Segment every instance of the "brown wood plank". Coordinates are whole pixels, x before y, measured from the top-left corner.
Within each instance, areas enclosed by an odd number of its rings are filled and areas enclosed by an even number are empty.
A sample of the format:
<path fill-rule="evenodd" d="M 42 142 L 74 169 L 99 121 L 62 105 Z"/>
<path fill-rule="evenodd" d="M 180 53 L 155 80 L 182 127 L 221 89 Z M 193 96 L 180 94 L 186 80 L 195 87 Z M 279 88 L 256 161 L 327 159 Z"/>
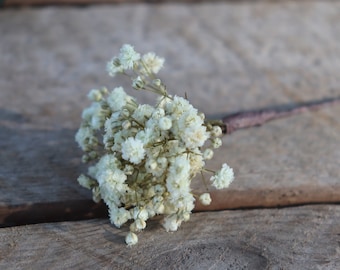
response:
<path fill-rule="evenodd" d="M 75 8 L 7 9 L 1 10 L 0 23 L 1 44 L 0 65 L 0 201 L 1 209 L 9 209 L 19 205 L 64 202 L 90 199 L 90 193 L 77 185 L 76 177 L 86 169 L 80 162 L 81 153 L 73 140 L 74 134 L 79 124 L 81 111 L 87 105 L 86 96 L 89 89 L 105 85 L 111 88 L 125 83 L 120 80 L 113 82 L 105 73 L 105 63 L 126 42 L 131 42 L 141 51 L 154 51 L 167 59 L 166 68 L 161 76 L 168 87 L 169 91 L 183 96 L 186 92 L 192 103 L 209 116 L 222 117 L 225 113 L 307 101 L 340 95 L 337 57 L 340 53 L 339 34 L 338 28 L 340 3 L 326 2 L 284 2 L 275 2 L 201 4 L 192 6 L 178 5 L 95 6 L 84 9 Z M 314 202 L 339 201 L 340 110 L 339 106 L 278 121 L 256 129 L 245 130 L 223 138 L 224 145 L 215 155 L 214 161 L 207 165 L 215 170 L 225 161 L 235 169 L 236 180 L 225 193 L 217 193 L 219 198 L 223 198 L 222 208 L 269 206 Z M 135 93 L 142 102 L 151 102 L 152 96 Z M 195 190 L 204 191 L 204 186 L 199 178 L 195 184 Z"/>
<path fill-rule="evenodd" d="M 234 211 L 227 211 L 193 214 L 190 221 L 183 224 L 176 233 L 168 233 L 155 221 L 151 222 L 145 231 L 139 234 L 139 243 L 130 249 L 124 245 L 125 226 L 120 230 L 115 228 L 106 220 L 98 220 L 44 224 L 6 228 L 0 230 L 0 244 L 1 250 L 0 269 L 25 269 L 29 268 L 40 269 L 48 266 L 49 269 L 101 269 L 105 268 L 114 269 L 170 269 L 213 269 L 340 269 L 340 253 L 338 244 L 340 240 L 340 205 L 316 205 L 292 208 Z"/>

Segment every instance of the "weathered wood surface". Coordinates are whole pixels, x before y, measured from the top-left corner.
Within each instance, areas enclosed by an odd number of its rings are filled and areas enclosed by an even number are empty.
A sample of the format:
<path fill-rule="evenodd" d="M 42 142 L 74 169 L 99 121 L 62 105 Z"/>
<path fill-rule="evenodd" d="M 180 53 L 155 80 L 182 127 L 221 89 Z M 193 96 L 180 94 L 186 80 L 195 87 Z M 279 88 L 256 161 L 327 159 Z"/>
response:
<path fill-rule="evenodd" d="M 235 3 L 180 5 L 141 5 L 99 6 L 80 8 L 0 9 L 0 223 L 15 224 L 14 219 L 21 215 L 21 223 L 35 217 L 28 210 L 34 209 L 37 220 L 53 221 L 70 219 L 70 211 L 76 215 L 84 210 L 78 204 L 91 198 L 89 191 L 77 186 L 76 177 L 87 169 L 80 163 L 81 152 L 74 142 L 74 135 L 79 124 L 81 111 L 87 105 L 86 94 L 91 89 L 105 85 L 111 88 L 127 82 L 114 81 L 105 74 L 105 63 L 125 43 L 132 43 L 139 50 L 156 52 L 167 59 L 166 67 L 161 75 L 171 92 L 184 96 L 185 91 L 193 104 L 210 117 L 222 117 L 226 113 L 340 96 L 339 60 L 340 48 L 340 3 L 319 1 L 243 2 Z M 121 260 L 127 267 L 138 261 L 137 256 L 145 257 L 144 265 L 153 265 L 155 256 L 163 254 L 163 263 L 184 253 L 194 257 L 183 265 L 196 262 L 204 245 L 195 246 L 196 240 L 186 244 L 181 240 L 193 227 L 201 228 L 200 240 L 215 251 L 220 246 L 228 255 L 246 264 L 249 260 L 278 268 L 280 264 L 289 268 L 313 269 L 314 264 L 327 269 L 338 267 L 338 244 L 339 206 L 315 206 L 302 208 L 206 213 L 196 213 L 180 234 L 171 234 L 172 240 L 154 224 L 141 237 L 142 249 L 135 249 L 132 259 L 122 243 L 123 234 L 109 225 L 107 221 L 85 221 L 73 223 L 57 223 L 24 227 L 2 228 L 0 233 L 5 252 L 0 253 L 2 266 L 9 266 L 20 256 L 17 267 L 33 260 L 37 266 L 49 263 L 57 269 L 61 260 L 65 266 L 91 266 L 93 257 L 109 268 L 114 260 Z M 217 152 L 209 167 L 216 169 L 225 161 L 235 169 L 236 179 L 228 190 L 214 193 L 213 209 L 269 207 L 310 203 L 340 202 L 340 108 L 339 106 L 274 122 L 260 128 L 241 131 L 223 138 L 224 146 Z M 215 223 L 230 224 L 233 229 L 225 234 L 227 246 L 216 240 L 221 232 L 211 222 L 217 215 L 227 215 Z M 257 253 L 244 253 L 245 242 L 257 240 L 260 254 L 266 254 L 264 263 Z M 85 236 L 92 238 L 84 251 L 78 251 L 84 243 L 71 236 L 81 232 L 83 227 Z M 106 232 L 108 249 L 103 249 L 97 237 Z M 174 253 L 156 253 L 157 247 L 165 249 L 169 240 Z M 153 96 L 136 93 L 141 102 L 150 102 Z M 270 215 L 277 217 L 283 226 L 271 222 Z M 273 250 L 275 245 L 281 246 L 271 253 L 263 249 L 269 245 Z M 194 189 L 204 190 L 199 178 Z M 250 213 L 255 213 L 259 218 L 246 219 Z M 57 204 L 56 212 L 49 210 L 52 204 Z M 114 256 L 116 250 L 120 250 L 121 257 Z M 66 243 L 72 247 L 62 251 Z M 333 224 L 333 229 L 327 229 L 327 224 Z M 87 236 L 86 231 L 93 231 L 93 235 Z M 227 223 L 236 217 L 235 224 Z M 157 236 L 151 236 L 153 230 L 157 231 Z M 40 237 L 40 244 L 32 245 Z M 62 209 L 62 203 L 71 203 Z M 281 244 L 285 237 L 291 240 Z M 271 227 L 273 233 L 266 235 Z M 64 255 L 70 251 L 74 256 Z M 261 219 L 268 222 L 267 228 Z M 157 242 L 155 249 L 149 248 Z M 244 218 L 248 227 L 241 222 Z M 249 229 L 252 233 L 242 234 Z M 45 259 L 39 260 L 42 253 Z"/>
<path fill-rule="evenodd" d="M 0 229 L 1 269 L 40 269 L 48 267 L 50 269 L 310 269 L 330 269 L 334 270 L 340 268 L 340 251 L 339 247 L 340 235 L 340 206 L 308 206 L 282 209 L 278 211 L 274 209 L 259 210 L 227 211 L 204 213 L 195 213 L 189 222 L 183 224 L 176 233 L 168 233 L 155 221 L 148 225 L 147 230 L 140 234 L 140 240 L 139 245 L 129 248 L 124 245 L 124 235 L 126 228 L 119 230 L 115 228 L 106 220 L 96 220 L 77 222 L 68 222 L 44 224 Z"/>
<path fill-rule="evenodd" d="M 2 10 L 0 18 L 1 47 L 0 98 L 1 117 L 0 122 L 1 150 L 1 206 L 71 200 L 90 198 L 89 193 L 78 186 L 75 180 L 78 174 L 86 170 L 78 161 L 81 153 L 74 142 L 74 134 L 79 123 L 81 111 L 88 103 L 85 96 L 89 89 L 103 85 L 110 87 L 118 86 L 105 73 L 105 63 L 124 41 L 133 43 L 141 50 L 154 50 L 168 60 L 162 76 L 167 83 L 169 90 L 182 95 L 186 92 L 193 104 L 210 116 L 241 110 L 319 99 L 340 95 L 337 57 L 340 52 L 338 38 L 340 34 L 334 22 L 338 20 L 337 3 L 267 3 L 256 3 L 180 6 L 173 5 L 147 6 L 92 7 L 87 9 L 72 8 L 68 9 L 48 8 L 36 10 Z M 235 170 L 237 179 L 226 193 L 224 198 L 232 198 L 234 194 L 248 193 L 258 199 L 264 193 L 273 195 L 265 199 L 273 205 L 288 203 L 285 198 L 294 196 L 294 203 L 300 203 L 297 198 L 306 199 L 305 192 L 312 198 L 326 192 L 326 197 L 333 201 L 340 195 L 339 158 L 340 106 L 313 113 L 308 113 L 294 118 L 281 120 L 260 128 L 243 131 L 224 138 L 224 147 L 216 153 L 212 168 L 217 168 L 226 160 Z M 234 199 L 225 203 L 227 207 L 240 207 L 243 203 L 233 204 Z M 151 101 L 151 96 L 143 97 L 137 93 L 143 102 Z M 254 205 L 264 204 L 255 200 Z M 197 189 L 202 186 L 198 180 Z"/>

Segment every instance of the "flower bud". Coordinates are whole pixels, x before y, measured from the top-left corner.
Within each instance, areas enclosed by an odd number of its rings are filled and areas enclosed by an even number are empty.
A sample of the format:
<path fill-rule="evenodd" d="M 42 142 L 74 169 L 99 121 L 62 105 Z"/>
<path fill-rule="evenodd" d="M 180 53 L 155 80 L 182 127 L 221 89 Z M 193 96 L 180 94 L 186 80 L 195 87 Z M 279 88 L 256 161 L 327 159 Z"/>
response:
<path fill-rule="evenodd" d="M 212 145 L 214 149 L 215 147 L 215 149 L 220 147 L 222 144 L 222 140 L 219 138 L 214 138 L 212 141 Z"/>
<path fill-rule="evenodd" d="M 212 201 L 209 193 L 204 193 L 202 194 L 201 194 L 199 198 L 200 202 L 204 205 L 210 205 L 211 201 Z"/>
<path fill-rule="evenodd" d="M 144 88 L 145 84 L 145 83 L 139 75 L 136 79 L 134 79 L 132 84 L 133 88 L 137 89 L 135 90 L 140 90 Z"/>
<path fill-rule="evenodd" d="M 160 129 L 166 131 L 164 130 L 169 130 L 172 126 L 172 120 L 168 117 L 163 117 L 159 119 L 159 125 Z"/>
<path fill-rule="evenodd" d="M 133 232 L 129 232 L 126 236 L 125 241 L 128 246 L 135 245 L 138 241 L 138 236 L 134 233 Z"/>
<path fill-rule="evenodd" d="M 205 150 L 203 154 L 203 159 L 208 160 L 212 159 L 214 153 L 212 149 L 209 148 Z"/>
<path fill-rule="evenodd" d="M 211 135 L 215 137 L 218 137 L 222 135 L 222 130 L 220 126 L 213 126 L 212 128 Z"/>
<path fill-rule="evenodd" d="M 159 79 L 154 79 L 152 82 L 152 84 L 158 87 L 161 85 L 161 80 Z"/>
<path fill-rule="evenodd" d="M 102 94 L 99 90 L 95 89 L 93 89 L 89 92 L 88 96 L 89 100 L 96 102 L 100 101 L 102 98 Z"/>

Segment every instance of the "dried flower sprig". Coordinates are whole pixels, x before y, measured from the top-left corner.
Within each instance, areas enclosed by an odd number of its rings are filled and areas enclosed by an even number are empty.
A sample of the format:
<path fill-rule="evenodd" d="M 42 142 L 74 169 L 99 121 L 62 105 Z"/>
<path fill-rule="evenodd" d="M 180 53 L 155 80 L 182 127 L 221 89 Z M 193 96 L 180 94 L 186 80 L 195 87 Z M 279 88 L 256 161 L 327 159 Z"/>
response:
<path fill-rule="evenodd" d="M 149 91 L 157 94 L 155 105 L 139 104 L 135 98 L 127 94 L 122 87 L 117 87 L 110 91 L 106 88 L 90 90 L 88 97 L 93 103 L 83 111 L 81 125 L 76 135 L 76 140 L 84 152 L 83 161 L 92 163 L 88 170 L 87 175 L 82 175 L 77 179 L 80 185 L 92 190 L 93 200 L 97 202 L 103 200 L 109 208 L 110 222 L 119 227 L 131 220 L 130 231 L 126 237 L 126 244 L 131 245 L 137 244 L 138 240 L 136 233 L 144 229 L 148 219 L 161 214 L 165 216 L 162 224 L 167 231 L 176 231 L 183 221 L 188 221 L 194 206 L 195 198 L 199 199 L 202 204 L 209 205 L 211 202 L 210 193 L 194 194 L 190 187 L 192 179 L 198 174 L 211 173 L 210 182 L 215 188 L 220 189 L 227 188 L 234 178 L 233 170 L 225 163 L 219 171 L 212 171 L 205 168 L 205 161 L 213 158 L 213 150 L 221 147 L 222 122 L 206 121 L 203 113 L 199 112 L 185 98 L 168 94 L 166 87 L 156 75 L 163 66 L 164 60 L 153 53 L 141 54 L 137 53 L 131 45 L 123 45 L 119 55 L 113 58 L 107 65 L 108 74 L 113 77 L 119 74 L 127 76 L 131 79 L 133 89 L 140 91 Z"/>

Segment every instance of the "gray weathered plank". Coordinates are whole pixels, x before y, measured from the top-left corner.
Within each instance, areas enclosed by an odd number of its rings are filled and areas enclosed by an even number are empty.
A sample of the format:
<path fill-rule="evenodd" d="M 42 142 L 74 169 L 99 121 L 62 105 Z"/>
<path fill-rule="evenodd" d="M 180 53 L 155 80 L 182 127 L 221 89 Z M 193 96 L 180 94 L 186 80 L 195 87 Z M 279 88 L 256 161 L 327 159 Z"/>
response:
<path fill-rule="evenodd" d="M 141 51 L 153 50 L 167 59 L 165 71 L 161 75 L 171 92 L 182 95 L 186 92 L 194 105 L 210 116 L 241 110 L 305 101 L 340 95 L 338 70 L 339 66 L 340 45 L 339 41 L 340 3 L 315 1 L 291 2 L 253 2 L 186 5 L 166 5 L 100 6 L 83 9 L 54 7 L 38 9 L 1 10 L 0 19 L 1 48 L 0 65 L 0 204 L 5 207 L 26 203 L 43 203 L 89 199 L 91 195 L 76 183 L 77 175 L 86 170 L 80 163 L 80 152 L 72 139 L 79 123 L 81 111 L 88 103 L 85 97 L 89 89 L 105 85 L 112 89 L 116 85 L 105 73 L 105 62 L 117 52 L 122 43 L 133 43 Z M 251 206 L 284 204 L 291 200 L 297 204 L 309 196 L 314 199 L 323 194 L 334 201 L 339 197 L 340 187 L 339 175 L 340 143 L 340 107 L 336 107 L 315 113 L 308 113 L 294 118 L 281 120 L 258 129 L 245 130 L 224 138 L 224 146 L 216 153 L 214 161 L 207 166 L 216 169 L 226 160 L 236 171 L 236 180 L 224 195 L 226 207 L 232 207 L 236 200 L 232 195 L 245 194 L 238 198 L 238 206 Z M 137 94 L 141 101 L 149 102 L 152 96 Z M 197 180 L 196 189 L 202 189 L 202 183 Z M 256 200 L 264 198 L 262 202 Z"/>
<path fill-rule="evenodd" d="M 183 224 L 176 233 L 166 233 L 156 220 L 149 224 L 144 232 L 139 234 L 139 243 L 130 249 L 124 245 L 124 235 L 127 228 L 117 229 L 110 225 L 107 220 L 97 220 L 43 224 L 0 229 L 0 269 L 39 269 L 47 267 L 51 269 L 211 269 L 339 269 L 340 265 L 340 205 L 317 205 L 292 208 L 214 212 L 193 214 L 190 221 Z"/>

